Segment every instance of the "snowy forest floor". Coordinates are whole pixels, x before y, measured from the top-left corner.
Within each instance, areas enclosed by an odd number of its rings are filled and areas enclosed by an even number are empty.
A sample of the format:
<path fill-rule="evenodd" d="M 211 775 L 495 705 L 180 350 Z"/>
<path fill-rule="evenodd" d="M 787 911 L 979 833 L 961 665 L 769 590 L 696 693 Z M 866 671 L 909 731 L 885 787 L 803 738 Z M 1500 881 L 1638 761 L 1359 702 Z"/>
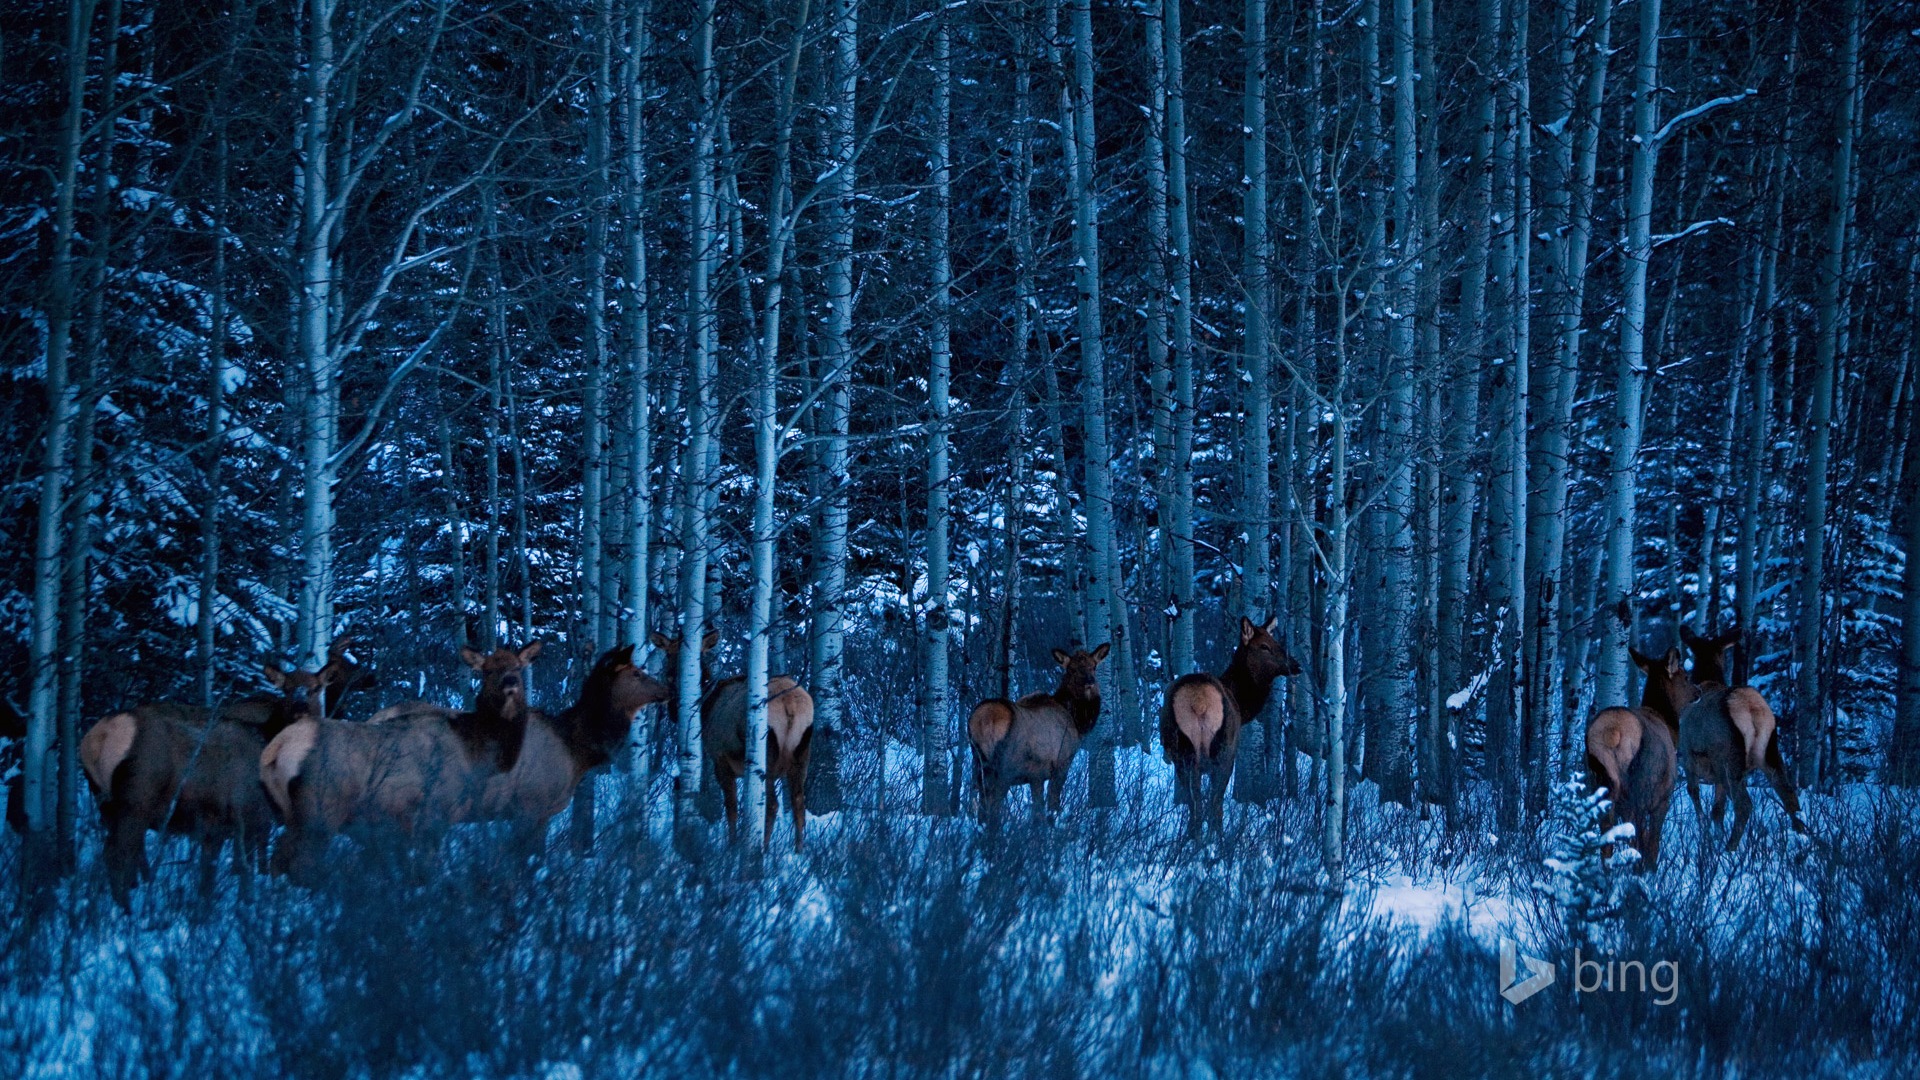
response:
<path fill-rule="evenodd" d="M 514 866 L 486 829 L 460 831 L 433 857 L 394 869 L 341 846 L 329 881 L 311 891 L 261 879 L 248 901 L 225 870 L 211 902 L 196 896 L 191 849 L 172 840 L 129 915 L 112 906 L 90 835 L 81 869 L 36 917 L 10 888 L 0 905 L 0 1073 L 13 1076 L 1134 1076 L 1912 1075 L 1920 1053 L 1920 799 L 1864 787 L 1808 800 L 1812 842 L 1789 835 L 1779 805 L 1763 794 L 1743 850 L 1705 856 L 1685 793 L 1676 797 L 1663 863 L 1640 898 L 1603 928 L 1608 958 L 1677 964 L 1677 993 L 1572 991 L 1572 946 L 1543 861 L 1554 826 L 1499 840 L 1470 790 L 1462 829 L 1374 803 L 1363 784 L 1350 814 L 1351 889 L 1335 899 L 1321 889 L 1316 809 L 1304 802 L 1230 806 L 1226 838 L 1207 849 L 1189 845 L 1161 762 L 1123 751 L 1121 809 L 1094 813 L 1070 787 L 1067 814 L 1053 825 L 1030 825 L 1017 795 L 1004 834 L 988 838 L 974 821 L 848 811 L 815 817 L 801 856 L 783 820 L 764 863 L 715 844 L 690 862 L 668 844 L 664 781 L 656 781 L 645 817 L 625 778 L 602 779 L 597 854 L 585 859 L 566 851 L 561 820 L 545 857 Z M 1516 1006 L 1497 994 L 1500 937 L 1559 965 L 1558 982 Z M 0 880 L 18 881 L 19 846 L 0 843 Z"/>

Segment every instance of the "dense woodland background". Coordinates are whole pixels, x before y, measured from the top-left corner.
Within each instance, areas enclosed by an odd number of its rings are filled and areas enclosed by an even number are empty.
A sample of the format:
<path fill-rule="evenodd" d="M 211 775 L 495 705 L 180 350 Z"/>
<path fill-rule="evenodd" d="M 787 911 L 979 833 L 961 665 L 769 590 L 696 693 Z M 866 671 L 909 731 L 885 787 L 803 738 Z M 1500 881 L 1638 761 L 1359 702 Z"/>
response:
<path fill-rule="evenodd" d="M 966 707 L 982 696 L 1049 688 L 1048 648 L 1113 642 L 1085 798 L 1113 806 L 1124 755 L 1151 746 L 1160 687 L 1182 671 L 1224 667 L 1236 616 L 1274 617 L 1304 665 L 1241 745 L 1239 796 L 1319 804 L 1325 869 L 1339 883 L 1349 776 L 1404 804 L 1490 803 L 1501 828 L 1538 820 L 1593 708 L 1632 697 L 1625 649 L 1665 650 L 1679 622 L 1747 630 L 1738 670 L 1775 703 L 1802 784 L 1920 780 L 1920 443 L 1915 437 L 1920 8 L 1900 0 L 1823 3 L 1067 0 L 495 3 L 311 0 L 300 3 L 17 2 L 0 41 L 0 348 L 7 378 L 0 647 L 27 738 L 27 809 L 70 845 L 82 805 L 70 748 L 89 721 L 130 700 L 254 692 L 262 657 L 312 659 L 343 636 L 381 675 L 381 697 L 465 695 L 455 648 L 542 637 L 540 700 L 556 704 L 596 649 L 695 626 L 721 630 L 717 669 L 801 674 L 820 705 L 814 807 L 960 808 Z M 692 705 L 654 716 L 637 767 L 698 786 Z M 850 764 L 892 743 L 919 756 L 920 792 L 890 797 Z"/>

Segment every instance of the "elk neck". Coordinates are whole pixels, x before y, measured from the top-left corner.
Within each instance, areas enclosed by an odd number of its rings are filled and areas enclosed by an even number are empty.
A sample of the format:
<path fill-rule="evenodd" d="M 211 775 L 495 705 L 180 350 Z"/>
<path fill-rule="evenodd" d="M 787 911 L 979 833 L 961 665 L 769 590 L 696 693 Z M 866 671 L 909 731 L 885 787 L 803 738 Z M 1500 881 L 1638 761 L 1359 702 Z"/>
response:
<path fill-rule="evenodd" d="M 1246 660 L 1247 651 L 1244 646 L 1236 650 L 1228 668 L 1221 678 L 1222 683 L 1233 697 L 1243 723 L 1250 722 L 1261 713 L 1269 699 L 1272 684 L 1277 675 L 1263 678 L 1255 674 Z"/>
<path fill-rule="evenodd" d="M 613 702 L 613 674 L 597 669 L 590 673 L 582 689 L 580 699 L 552 720 L 551 724 L 580 769 L 587 770 L 612 762 L 615 750 L 630 736 L 632 715 L 622 715 Z"/>

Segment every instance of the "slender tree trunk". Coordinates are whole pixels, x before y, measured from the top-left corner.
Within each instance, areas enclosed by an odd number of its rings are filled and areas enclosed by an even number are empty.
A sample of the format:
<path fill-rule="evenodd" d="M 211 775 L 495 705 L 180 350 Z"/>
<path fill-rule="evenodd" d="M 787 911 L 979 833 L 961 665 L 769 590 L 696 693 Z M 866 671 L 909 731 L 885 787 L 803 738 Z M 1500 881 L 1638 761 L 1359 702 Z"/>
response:
<path fill-rule="evenodd" d="M 1886 771 L 1886 782 L 1910 787 L 1920 784 L 1920 408 L 1909 409 L 1905 479 L 1905 564 L 1901 612 L 1901 636 L 1896 709 Z"/>
<path fill-rule="evenodd" d="M 55 825 L 58 780 L 49 757 L 55 741 L 58 683 L 56 662 L 61 618 L 59 603 L 65 538 L 61 510 L 72 468 L 69 440 L 78 389 L 69 378 L 74 292 L 73 238 L 75 226 L 75 192 L 83 130 L 89 32 L 94 8 L 90 0 L 78 0 L 68 8 L 65 103 L 54 188 L 53 244 L 46 291 L 46 390 L 49 409 L 36 526 L 30 655 L 31 685 L 22 795 L 31 839 L 44 837 Z"/>
<path fill-rule="evenodd" d="M 1847 317 L 1844 294 L 1847 229 L 1852 212 L 1853 145 L 1861 28 L 1860 0 L 1845 0 L 1845 34 L 1840 60 L 1842 81 L 1835 125 L 1836 144 L 1832 161 L 1828 214 L 1821 261 L 1817 269 L 1816 354 L 1810 393 L 1803 527 L 1804 541 L 1794 653 L 1794 719 L 1796 767 L 1802 786 L 1820 787 L 1826 773 L 1823 733 L 1828 719 L 1821 676 L 1829 459 L 1835 374 Z"/>
<path fill-rule="evenodd" d="M 627 44 L 621 90 L 625 139 L 621 198 L 625 245 L 624 344 L 630 399 L 627 472 L 632 488 L 625 494 L 627 517 L 624 526 L 627 560 L 624 572 L 625 618 L 621 639 L 645 654 L 649 649 L 652 537 L 654 527 L 653 456 L 651 412 L 652 341 L 649 305 L 651 296 L 646 224 L 647 144 L 644 67 L 651 43 L 650 18 L 651 0 L 627 0 Z M 650 725 L 644 721 L 635 725 L 632 766 L 639 789 L 647 790 L 650 767 Z"/>
<path fill-rule="evenodd" d="M 1243 190 L 1242 206 L 1243 226 L 1242 265 L 1245 418 L 1241 446 L 1245 485 L 1239 509 L 1241 529 L 1246 533 L 1244 587 L 1247 615 L 1262 625 L 1275 611 L 1271 582 L 1270 463 L 1271 336 L 1270 321 L 1274 297 L 1270 272 L 1272 253 L 1268 224 L 1267 105 L 1267 0 L 1246 0 L 1242 43 L 1244 76 L 1242 99 Z"/>
<path fill-rule="evenodd" d="M 710 284 L 722 243 L 715 204 L 714 152 L 719 106 L 714 65 L 714 2 L 702 0 L 695 25 L 695 74 L 699 108 L 692 168 L 689 229 L 693 245 L 688 294 L 688 374 L 686 388 L 687 432 L 678 530 L 682 544 L 679 624 L 680 652 L 675 700 L 679 708 L 679 767 L 675 807 L 675 832 L 685 841 L 697 818 L 694 802 L 701 787 L 703 755 L 700 738 L 701 648 L 707 629 L 706 579 L 709 529 L 707 493 L 712 481 L 709 456 L 714 398 L 714 312 Z"/>
<path fill-rule="evenodd" d="M 1107 433 L 1107 405 L 1097 200 L 1095 191 L 1094 62 L 1090 0 L 1071 0 L 1073 64 L 1069 85 L 1071 146 L 1070 190 L 1073 207 L 1077 321 L 1080 338 L 1082 426 L 1085 467 L 1085 506 L 1091 574 L 1088 610 L 1089 630 L 1111 642 L 1116 656 L 1107 677 L 1116 684 L 1116 722 L 1091 738 L 1090 803 L 1097 808 L 1117 805 L 1114 770 L 1114 726 L 1137 723 L 1138 710 L 1126 633 L 1127 612 L 1119 596 L 1119 560 L 1114 526 L 1110 445 Z M 1177 80 L 1179 68 L 1171 58 L 1178 30 L 1169 19 L 1170 75 Z"/>
<path fill-rule="evenodd" d="M 595 657 L 612 643 L 608 614 L 604 525 L 606 518 L 607 454 L 606 375 L 610 351 L 610 333 L 606 316 L 611 154 L 613 22 L 611 0 L 597 0 L 594 27 L 594 72 L 590 91 L 588 127 L 588 221 L 585 274 L 588 351 L 582 402 L 583 481 L 580 509 L 580 612 L 588 650 Z M 591 788 L 591 777 L 582 788 Z"/>
<path fill-rule="evenodd" d="M 332 623 L 332 528 L 334 512 L 335 363 L 333 345 L 334 236 L 329 193 L 334 180 L 331 153 L 334 108 L 333 83 L 336 73 L 333 20 L 338 0 L 310 0 L 304 11 L 304 111 L 298 132 L 300 151 L 296 170 L 300 218 L 297 260 L 300 275 L 296 317 L 299 366 L 297 394 L 301 421 L 301 566 L 295 644 L 300 661 L 319 665 L 328 649 Z"/>
<path fill-rule="evenodd" d="M 831 0 L 833 54 L 828 97 L 828 171 L 825 201 L 827 314 L 822 332 L 820 355 L 821 377 L 827 384 L 822 415 L 822 505 L 815 527 L 816 544 L 813 587 L 812 688 L 816 704 L 816 724 L 831 740 L 844 719 L 843 674 L 849 483 L 849 427 L 851 411 L 855 194 L 855 116 L 859 67 L 858 34 L 859 0 Z M 830 773 L 837 765 L 831 754 L 826 761 L 814 760 L 813 773 Z M 836 779 L 824 776 L 821 782 L 832 785 Z"/>
<path fill-rule="evenodd" d="M 1605 509 L 1606 560 L 1600 617 L 1599 654 L 1595 701 L 1603 707 L 1628 701 L 1627 650 L 1632 641 L 1635 604 L 1634 564 L 1637 462 L 1642 441 L 1648 270 L 1651 257 L 1651 217 L 1656 156 L 1657 107 L 1660 0 L 1640 0 L 1639 37 L 1633 84 L 1633 132 L 1627 205 L 1620 349 L 1616 377 L 1616 405 L 1611 439 Z"/>
<path fill-rule="evenodd" d="M 224 498 L 223 468 L 227 429 L 227 290 L 225 237 L 219 232 L 232 226 L 227 195 L 229 144 L 225 113 L 216 116 L 214 138 L 215 164 L 214 211 L 218 219 L 209 287 L 209 309 L 207 417 L 202 469 L 205 487 L 201 511 L 201 543 L 196 624 L 197 696 L 202 707 L 211 708 L 214 702 L 221 543 L 221 514 Z"/>
<path fill-rule="evenodd" d="M 946 814 L 951 806 L 948 779 L 950 750 L 949 661 L 950 617 L 947 604 L 949 585 L 949 452 L 948 419 L 951 365 L 951 302 L 952 274 L 948 239 L 951 190 L 950 127 L 951 107 L 951 54 L 947 10 L 942 6 L 934 33 L 934 130 L 932 232 L 930 239 L 932 324 L 929 387 L 927 494 L 927 565 L 928 593 L 925 613 L 924 662 L 925 689 L 922 704 L 922 813 Z"/>
<path fill-rule="evenodd" d="M 1169 564 L 1171 620 L 1169 670 L 1175 677 L 1197 669 L 1194 652 L 1195 592 L 1194 540 L 1195 536 L 1193 446 L 1196 402 L 1193 364 L 1190 297 L 1192 285 L 1191 225 L 1186 152 L 1184 53 L 1180 16 L 1183 0 L 1161 0 L 1165 75 L 1168 196 L 1168 261 L 1171 267 L 1170 332 L 1172 449 L 1169 463 L 1171 500 L 1166 528 L 1171 559 Z"/>

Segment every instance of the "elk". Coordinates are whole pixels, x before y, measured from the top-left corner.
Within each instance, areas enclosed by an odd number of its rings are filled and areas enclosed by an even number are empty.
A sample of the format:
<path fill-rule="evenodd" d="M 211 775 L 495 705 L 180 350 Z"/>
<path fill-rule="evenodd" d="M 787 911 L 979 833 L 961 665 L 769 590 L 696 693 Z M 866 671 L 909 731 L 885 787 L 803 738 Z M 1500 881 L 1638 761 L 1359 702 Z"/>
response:
<path fill-rule="evenodd" d="M 1080 744 L 1097 722 L 1102 700 L 1095 668 L 1109 656 L 1110 642 L 1089 651 L 1053 649 L 1051 656 L 1062 669 L 1060 684 L 1051 694 L 1032 694 L 1015 701 L 988 699 L 975 706 L 969 716 L 968 729 L 975 756 L 983 822 L 997 822 L 1006 792 L 1015 784 L 1030 784 L 1035 820 L 1060 811 L 1065 778 Z"/>
<path fill-rule="evenodd" d="M 1680 714 L 1678 744 L 1680 761 L 1686 766 L 1688 793 L 1697 815 L 1703 813 L 1698 784 L 1703 780 L 1714 785 L 1713 824 L 1723 822 L 1728 799 L 1734 805 L 1734 819 L 1726 850 L 1736 850 L 1753 809 L 1745 778 L 1756 769 L 1764 773 L 1776 791 L 1796 832 L 1808 832 L 1801 816 L 1798 795 L 1780 752 L 1776 716 L 1760 693 L 1750 686 L 1728 688 L 1724 680 L 1724 651 L 1740 642 L 1739 626 L 1712 638 L 1701 637 L 1683 625 L 1680 634 L 1694 658 L 1694 679 L 1701 684 L 1701 696 Z"/>
<path fill-rule="evenodd" d="M 590 771 L 609 764 L 630 739 L 632 726 L 639 709 L 668 699 L 668 690 L 634 662 L 632 644 L 611 649 L 600 657 L 585 679 L 578 702 L 551 718 L 535 711 L 527 717 L 524 738 L 512 766 L 486 779 L 475 819 L 512 821 L 523 846 L 537 847 L 549 820 L 569 804 L 582 780 Z"/>
<path fill-rule="evenodd" d="M 252 866 L 261 862 L 275 815 L 258 781 L 257 763 L 262 750 L 288 726 L 307 720 L 337 700 L 337 688 L 352 682 L 358 673 L 338 645 L 317 673 L 287 672 L 271 662 L 264 665 L 265 678 L 282 693 L 277 699 L 236 702 L 212 715 L 197 707 L 161 703 L 115 713 L 91 727 L 79 745 L 80 762 L 98 803 L 106 831 L 105 861 L 114 898 L 125 908 L 138 881 L 149 876 L 144 837 L 148 831 L 192 835 L 200 842 L 200 889 L 210 893 L 220 847 L 232 840 L 234 865 L 244 889 Z"/>
<path fill-rule="evenodd" d="M 763 847 L 770 844 L 777 808 L 775 782 L 785 779 L 794 827 L 794 851 L 803 850 L 805 815 L 805 785 L 813 732 L 814 705 L 810 694 L 790 676 L 778 675 L 768 678 L 765 816 Z M 736 833 L 739 814 L 738 781 L 747 773 L 747 680 L 743 674 L 719 681 L 701 702 L 701 734 L 703 750 L 713 766 L 724 799 L 729 835 Z"/>
<path fill-rule="evenodd" d="M 1161 713 L 1160 736 L 1164 758 L 1175 766 L 1176 782 L 1189 799 L 1189 836 L 1198 836 L 1208 821 L 1218 834 L 1222 826 L 1224 793 L 1234 766 L 1240 729 L 1263 711 L 1276 678 L 1300 674 L 1302 668 L 1275 636 L 1277 617 L 1261 627 L 1245 616 L 1240 619 L 1239 643 L 1224 674 L 1220 678 L 1204 672 L 1184 675 L 1169 688 Z"/>
<path fill-rule="evenodd" d="M 1680 650 L 1672 649 L 1662 658 L 1651 658 L 1629 648 L 1632 661 L 1646 674 L 1641 704 L 1634 708 L 1618 706 L 1603 708 L 1589 722 L 1585 737 L 1588 784 L 1595 790 L 1606 788 L 1613 802 L 1612 815 L 1634 825 L 1633 845 L 1641 854 L 1640 872 L 1657 869 L 1662 834 L 1674 787 L 1677 737 L 1681 712 L 1698 697 L 1698 690 L 1685 671 Z"/>
<path fill-rule="evenodd" d="M 275 868 L 308 878 L 331 836 L 344 832 L 436 836 L 451 825 L 477 817 L 488 781 L 514 768 L 521 756 L 529 722 L 522 672 L 542 650 L 537 640 L 517 651 L 502 647 L 489 654 L 463 647 L 460 656 L 483 681 L 473 709 L 465 713 L 416 703 L 384 710 L 372 722 L 356 723 L 314 718 L 286 727 L 257 757 L 257 777 L 288 829 L 275 856 Z"/>

